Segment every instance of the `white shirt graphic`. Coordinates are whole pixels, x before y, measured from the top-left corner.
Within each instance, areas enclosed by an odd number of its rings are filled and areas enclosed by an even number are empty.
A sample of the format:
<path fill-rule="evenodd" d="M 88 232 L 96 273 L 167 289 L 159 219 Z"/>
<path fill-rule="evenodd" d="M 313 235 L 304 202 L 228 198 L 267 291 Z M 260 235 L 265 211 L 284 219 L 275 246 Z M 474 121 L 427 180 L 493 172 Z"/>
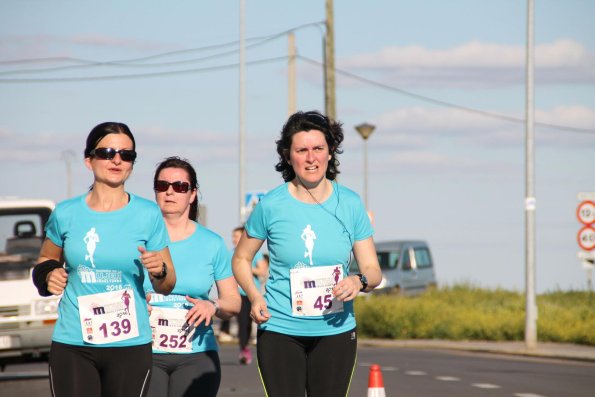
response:
<path fill-rule="evenodd" d="M 309 257 L 310 266 L 313 266 L 313 260 L 312 258 L 314 246 L 314 240 L 317 238 L 315 233 L 312 229 L 309 223 L 302 232 L 300 237 L 305 243 L 306 250 L 304 255 L 304 259 L 305 258 Z"/>
<path fill-rule="evenodd" d="M 86 245 L 87 255 L 85 255 L 85 260 L 90 260 L 92 267 L 95 268 L 94 259 L 94 253 L 96 249 L 97 244 L 100 240 L 98 234 L 93 226 L 86 234 L 83 240 Z"/>

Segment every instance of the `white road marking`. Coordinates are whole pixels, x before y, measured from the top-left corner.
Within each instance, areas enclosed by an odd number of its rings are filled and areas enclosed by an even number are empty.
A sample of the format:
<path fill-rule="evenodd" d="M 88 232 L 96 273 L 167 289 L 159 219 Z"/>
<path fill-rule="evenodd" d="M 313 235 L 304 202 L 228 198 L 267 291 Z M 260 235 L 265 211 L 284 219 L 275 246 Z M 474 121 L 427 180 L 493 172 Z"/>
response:
<path fill-rule="evenodd" d="M 483 389 L 499 389 L 500 387 L 501 386 L 497 385 L 486 383 L 475 383 L 471 386 Z"/>
<path fill-rule="evenodd" d="M 381 365 L 381 371 L 397 371 L 399 370 L 398 367 L 389 366 L 383 367 Z M 359 366 L 362 367 L 369 367 L 374 364 L 368 363 L 360 363 Z"/>
<path fill-rule="evenodd" d="M 517 393 L 513 395 L 516 397 L 545 397 L 545 396 L 537 394 L 531 393 Z"/>
<path fill-rule="evenodd" d="M 423 371 L 407 371 L 405 372 L 407 375 L 416 376 L 422 376 L 427 375 L 427 373 Z"/>
<path fill-rule="evenodd" d="M 439 380 L 443 381 L 452 382 L 460 381 L 461 379 L 457 377 L 447 376 L 437 376 L 436 379 Z"/>

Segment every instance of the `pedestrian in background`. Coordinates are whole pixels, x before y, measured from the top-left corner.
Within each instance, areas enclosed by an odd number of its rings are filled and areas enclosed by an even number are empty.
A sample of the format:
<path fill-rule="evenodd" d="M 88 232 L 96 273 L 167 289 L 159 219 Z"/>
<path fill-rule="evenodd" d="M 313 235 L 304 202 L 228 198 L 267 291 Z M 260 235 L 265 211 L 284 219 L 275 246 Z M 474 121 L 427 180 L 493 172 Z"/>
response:
<path fill-rule="evenodd" d="M 240 352 L 239 355 L 239 362 L 242 364 L 250 364 L 252 361 L 252 353 L 249 345 L 251 341 L 253 322 L 250 316 L 251 306 L 250 301 L 246 295 L 245 291 L 240 287 L 240 293 L 242 301 L 240 312 L 237 317 L 238 319 L 238 336 Z M 268 275 L 268 262 L 260 251 L 255 254 L 252 263 L 252 270 L 253 280 L 257 289 L 262 290 L 262 286 L 260 282 L 260 278 Z M 235 249 L 245 229 L 242 225 L 232 230 L 232 242 Z"/>
<path fill-rule="evenodd" d="M 266 395 L 270 397 L 302 397 L 306 394 L 311 397 L 343 397 L 347 395 L 356 360 L 357 340 L 353 301 L 360 291 L 369 292 L 381 282 L 381 274 L 372 236 L 373 230 L 364 205 L 357 194 L 336 182 L 339 164 L 337 158 L 343 138 L 342 125 L 317 112 L 295 112 L 286 122 L 276 143 L 279 160 L 275 167 L 282 175 L 285 183 L 268 192 L 255 207 L 245 226 L 245 230 L 235 251 L 232 262 L 235 277 L 251 302 L 251 316 L 259 326 L 257 337 L 257 360 Z M 264 297 L 254 282 L 251 263 L 266 239 L 270 257 L 269 274 Z M 352 251 L 359 266 L 360 274 L 348 274 Z"/>
<path fill-rule="evenodd" d="M 93 174 L 94 180 L 89 192 L 57 204 L 46 225 L 46 235 L 33 276 L 34 282 L 42 296 L 63 294 L 58 307 L 59 316 L 54 329 L 49 359 L 49 376 L 52 395 L 62 397 L 145 396 L 151 376 L 151 333 L 143 286 L 144 279 L 154 290 L 164 294 L 171 292 L 177 280 L 168 248 L 167 231 L 160 211 L 155 203 L 125 191 L 125 183 L 131 173 L 137 155 L 134 136 L 124 123 L 106 122 L 95 126 L 88 135 L 84 152 L 84 163 Z"/>
<path fill-rule="evenodd" d="M 170 251 L 174 260 L 178 282 L 169 296 L 164 296 L 155 292 L 149 282 L 145 285 L 151 307 L 151 326 L 153 330 L 153 373 L 148 396 L 153 397 L 216 396 L 221 382 L 221 368 L 216 337 L 212 327 L 214 317 L 227 318 L 238 313 L 241 304 L 237 285 L 231 270 L 230 255 L 222 237 L 198 223 L 198 185 L 196 171 L 189 162 L 178 157 L 169 157 L 159 164 L 154 174 L 154 185 L 155 197 L 165 221 L 170 240 Z M 209 300 L 209 292 L 214 285 L 219 295 L 216 300 Z"/>

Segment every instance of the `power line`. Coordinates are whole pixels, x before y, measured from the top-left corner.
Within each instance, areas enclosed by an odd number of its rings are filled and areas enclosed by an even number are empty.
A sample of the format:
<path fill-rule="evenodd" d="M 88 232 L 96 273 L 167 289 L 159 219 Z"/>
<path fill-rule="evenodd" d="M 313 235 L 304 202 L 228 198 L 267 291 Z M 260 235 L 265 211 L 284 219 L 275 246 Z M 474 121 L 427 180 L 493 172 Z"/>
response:
<path fill-rule="evenodd" d="M 223 70 L 237 68 L 239 63 L 208 67 L 148 73 L 102 76 L 53 78 L 17 79 L 0 79 L 0 84 L 42 83 L 97 81 L 133 79 L 161 77 Z M 176 61 L 158 64 L 140 65 L 133 65 L 134 62 L 142 62 L 146 60 L 215 48 L 219 48 L 237 44 L 238 40 L 217 45 L 163 53 L 141 58 L 107 62 L 97 62 L 74 58 L 45 58 L 0 62 L 2 64 L 21 62 L 45 62 L 49 60 L 66 60 L 84 63 L 89 61 L 90 64 L 81 66 L 100 66 L 107 65 L 130 66 L 143 66 L 147 67 L 164 66 L 194 62 L 227 55 L 235 50 L 195 59 Z M 422 101 L 496 119 L 517 123 L 525 123 L 524 119 L 472 108 L 418 94 L 369 79 L 344 70 L 335 68 L 335 72 L 352 79 Z M 262 40 L 248 47 L 255 47 L 299 29 L 312 26 L 318 25 L 322 22 L 316 22 L 303 25 L 272 35 L 249 39 L 249 40 Z M 534 122 L 539 126 L 582 133 L 595 133 L 593 129 L 566 126 L 540 122 Z M 246 65 L 255 65 L 287 60 L 288 56 L 282 56 L 247 62 Z M 323 67 L 325 64 L 298 54 L 295 57 L 308 63 Z"/>
<path fill-rule="evenodd" d="M 514 117 L 468 107 L 437 99 L 415 93 L 395 87 L 391 86 L 336 68 L 336 72 L 350 78 L 375 86 L 426 102 L 438 105 L 457 109 L 463 111 L 478 114 L 489 117 L 506 121 L 518 123 L 525 123 L 524 119 Z M 595 133 L 595 130 L 583 128 L 565 126 L 540 122 L 535 122 L 535 125 L 552 128 L 566 130 L 583 133 Z M 314 60 L 297 54 L 297 58 L 312 64 L 320 66 L 324 64 Z"/>
<path fill-rule="evenodd" d="M 95 81 L 117 80 L 128 79 L 137 79 L 178 75 L 189 74 L 222 70 L 235 68 L 239 66 L 238 62 L 233 64 L 221 65 L 209 67 L 160 72 L 120 75 L 102 76 L 80 77 L 52 78 L 18 79 L 0 79 L 0 84 L 5 83 L 14 83 L 18 84 L 23 83 L 49 83 L 72 82 Z M 287 55 L 281 57 L 276 57 L 246 62 L 247 65 L 255 65 L 275 62 L 288 59 Z"/>
<path fill-rule="evenodd" d="M 239 40 L 231 41 L 231 42 L 189 49 L 179 50 L 161 53 L 139 58 L 127 59 L 108 61 L 96 61 L 84 59 L 67 57 L 59 57 L 41 58 L 0 61 L 0 65 L 30 63 L 44 63 L 58 61 L 67 61 L 79 63 L 79 65 L 70 65 L 45 68 L 18 70 L 0 71 L 0 75 L 45 72 L 76 69 L 103 66 L 134 67 L 157 67 L 177 65 L 198 62 L 237 53 L 237 49 L 193 59 L 146 64 L 138 64 L 148 60 L 190 53 L 199 52 L 239 45 Z M 260 46 L 278 38 L 286 35 L 291 32 L 313 26 L 317 26 L 325 22 L 321 21 L 299 25 L 284 31 L 270 35 L 250 38 L 246 39 L 249 41 L 259 41 L 246 47 L 251 48 Z"/>

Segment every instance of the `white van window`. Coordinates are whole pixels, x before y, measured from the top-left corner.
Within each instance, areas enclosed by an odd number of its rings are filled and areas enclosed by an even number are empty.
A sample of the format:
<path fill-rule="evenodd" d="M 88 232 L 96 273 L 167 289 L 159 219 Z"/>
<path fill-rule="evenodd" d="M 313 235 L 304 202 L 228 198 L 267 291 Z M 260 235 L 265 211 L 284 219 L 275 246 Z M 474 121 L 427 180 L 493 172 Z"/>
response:
<path fill-rule="evenodd" d="M 382 269 L 386 269 L 389 267 L 388 254 L 389 253 L 383 252 L 377 252 L 378 261 L 381 268 Z"/>
<path fill-rule="evenodd" d="M 432 265 L 429 252 L 426 248 L 416 248 L 414 249 L 415 253 L 415 257 L 418 270 L 419 269 L 432 267 Z"/>
<path fill-rule="evenodd" d="M 28 214 L 8 215 L 0 214 L 0 281 L 13 280 L 24 280 L 29 278 L 30 267 L 34 266 L 42 244 L 42 221 L 40 216 L 32 214 Z"/>
<path fill-rule="evenodd" d="M 400 252 L 398 251 L 393 251 L 389 253 L 388 260 L 388 268 L 392 269 L 396 269 L 398 266 L 399 262 Z"/>

